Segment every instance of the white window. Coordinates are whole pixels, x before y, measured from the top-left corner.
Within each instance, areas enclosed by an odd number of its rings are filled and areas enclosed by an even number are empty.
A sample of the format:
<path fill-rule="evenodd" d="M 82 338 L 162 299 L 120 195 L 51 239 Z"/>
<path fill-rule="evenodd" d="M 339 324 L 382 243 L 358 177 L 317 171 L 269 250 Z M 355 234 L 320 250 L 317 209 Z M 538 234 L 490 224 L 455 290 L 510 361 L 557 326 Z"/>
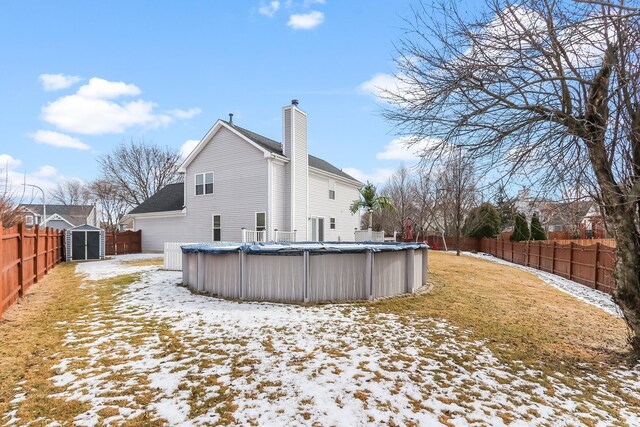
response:
<path fill-rule="evenodd" d="M 33 216 L 29 215 L 27 215 L 26 217 L 25 215 L 26 225 L 28 226 L 32 226 L 34 224 L 34 220 Z"/>
<path fill-rule="evenodd" d="M 336 227 L 336 219 L 334 218 L 330 218 L 330 229 L 335 229 Z"/>
<path fill-rule="evenodd" d="M 264 212 L 258 212 L 257 211 L 255 221 L 256 219 L 256 231 L 264 231 L 266 228 L 266 213 Z"/>
<path fill-rule="evenodd" d="M 207 173 L 201 173 L 195 175 L 195 195 L 199 195 L 214 194 L 214 172 L 209 172 Z"/>
<path fill-rule="evenodd" d="M 214 242 L 221 241 L 221 215 L 213 215 L 212 222 L 212 231 L 213 229 L 212 239 Z"/>
<path fill-rule="evenodd" d="M 328 186 L 329 192 L 329 199 L 331 200 L 335 200 L 335 181 L 331 180 L 329 180 L 329 188 Z"/>

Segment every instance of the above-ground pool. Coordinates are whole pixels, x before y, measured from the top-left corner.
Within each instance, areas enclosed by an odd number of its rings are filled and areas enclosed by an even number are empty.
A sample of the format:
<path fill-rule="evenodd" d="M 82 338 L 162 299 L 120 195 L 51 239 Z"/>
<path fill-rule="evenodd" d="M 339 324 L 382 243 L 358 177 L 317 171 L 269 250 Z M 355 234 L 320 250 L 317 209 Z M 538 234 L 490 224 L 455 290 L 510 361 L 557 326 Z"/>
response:
<path fill-rule="evenodd" d="M 194 244 L 182 246 L 183 259 L 182 266 L 183 283 L 191 290 L 225 298 L 264 301 L 303 302 L 354 301 L 411 293 L 426 284 L 428 268 L 428 246 L 420 243 L 345 243 L 279 243 L 268 242 L 253 244 Z"/>

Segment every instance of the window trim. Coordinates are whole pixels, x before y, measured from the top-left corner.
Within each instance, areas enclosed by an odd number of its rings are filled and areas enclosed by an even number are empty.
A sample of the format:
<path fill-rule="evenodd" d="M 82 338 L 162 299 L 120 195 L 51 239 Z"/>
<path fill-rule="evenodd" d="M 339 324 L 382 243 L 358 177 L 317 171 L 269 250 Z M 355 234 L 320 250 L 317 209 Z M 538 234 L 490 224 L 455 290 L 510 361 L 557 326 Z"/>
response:
<path fill-rule="evenodd" d="M 336 218 L 334 217 L 330 217 L 329 220 L 329 229 L 331 230 L 335 230 L 336 228 Z"/>
<path fill-rule="evenodd" d="M 221 219 L 222 215 L 214 213 L 213 215 L 212 213 L 212 242 L 221 242 L 222 240 L 222 234 Z M 215 231 L 216 229 L 220 230 L 220 240 L 215 240 Z M 215 226 L 215 218 L 216 216 L 220 217 L 219 219 L 220 225 L 217 229 Z"/>
<path fill-rule="evenodd" d="M 194 174 L 194 196 L 202 196 L 211 195 L 215 194 L 215 175 L 214 171 L 205 172 L 199 173 Z M 212 174 L 212 192 L 207 194 L 206 190 L 206 175 Z M 197 194 L 197 189 L 198 185 L 197 182 L 197 178 L 200 174 L 202 177 L 202 186 L 203 194 Z"/>
<path fill-rule="evenodd" d="M 335 200 L 336 198 L 336 182 L 333 180 L 329 180 L 328 183 L 328 194 L 329 200 Z"/>

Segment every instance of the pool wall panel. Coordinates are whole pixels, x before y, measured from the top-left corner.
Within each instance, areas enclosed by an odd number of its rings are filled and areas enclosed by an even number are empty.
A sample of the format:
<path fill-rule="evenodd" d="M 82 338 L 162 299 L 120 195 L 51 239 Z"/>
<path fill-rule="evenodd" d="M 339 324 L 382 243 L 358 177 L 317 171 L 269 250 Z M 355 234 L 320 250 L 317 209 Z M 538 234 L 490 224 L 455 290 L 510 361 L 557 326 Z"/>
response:
<path fill-rule="evenodd" d="M 304 301 L 304 256 L 253 255 L 247 254 L 245 258 L 244 272 L 246 279 L 242 293 L 244 299 L 255 300 L 282 301 Z"/>
<path fill-rule="evenodd" d="M 309 291 L 309 302 L 360 300 L 368 298 L 368 289 L 366 281 L 366 267 L 365 263 L 366 253 L 356 254 L 338 254 L 310 255 L 310 270 L 308 287 Z"/>

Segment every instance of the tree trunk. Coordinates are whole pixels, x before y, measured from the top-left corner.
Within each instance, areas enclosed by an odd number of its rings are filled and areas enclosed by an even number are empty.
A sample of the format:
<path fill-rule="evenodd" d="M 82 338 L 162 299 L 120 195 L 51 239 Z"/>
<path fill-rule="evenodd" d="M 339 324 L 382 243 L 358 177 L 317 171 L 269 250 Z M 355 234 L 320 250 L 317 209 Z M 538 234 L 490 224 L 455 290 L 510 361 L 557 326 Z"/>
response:
<path fill-rule="evenodd" d="M 616 252 L 617 257 L 615 269 L 616 287 L 614 293 L 614 298 L 622 310 L 627 323 L 631 331 L 629 339 L 635 353 L 640 355 L 640 236 L 636 228 L 632 209 L 627 209 L 627 215 L 615 216 L 612 220 L 617 245 Z"/>

